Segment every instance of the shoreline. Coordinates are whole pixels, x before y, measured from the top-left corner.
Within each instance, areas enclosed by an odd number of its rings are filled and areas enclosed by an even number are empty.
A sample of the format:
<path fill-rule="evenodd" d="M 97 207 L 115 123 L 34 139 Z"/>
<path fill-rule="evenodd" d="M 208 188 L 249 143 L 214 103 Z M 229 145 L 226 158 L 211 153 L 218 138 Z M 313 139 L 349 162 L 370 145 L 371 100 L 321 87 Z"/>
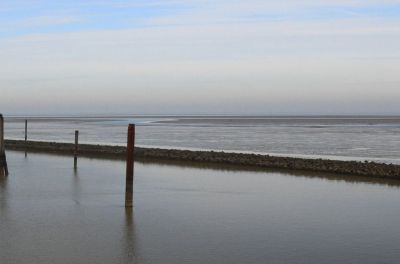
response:
<path fill-rule="evenodd" d="M 151 148 L 135 147 L 135 159 L 156 160 L 187 161 L 201 163 L 208 163 L 232 165 L 270 169 L 282 169 L 300 171 L 307 171 L 331 173 L 349 175 L 355 175 L 381 178 L 400 179 L 400 165 L 387 164 L 372 162 L 348 161 L 321 159 L 314 159 L 274 156 L 257 154 L 237 153 L 210 151 L 200 151 L 169 149 Z M 9 150 L 30 151 L 73 155 L 75 147 L 74 143 L 64 143 L 33 141 L 13 140 L 5 140 L 5 147 Z M 101 145 L 79 144 L 79 155 L 90 157 L 100 156 L 108 158 L 121 159 L 126 159 L 126 147 L 120 146 Z"/>

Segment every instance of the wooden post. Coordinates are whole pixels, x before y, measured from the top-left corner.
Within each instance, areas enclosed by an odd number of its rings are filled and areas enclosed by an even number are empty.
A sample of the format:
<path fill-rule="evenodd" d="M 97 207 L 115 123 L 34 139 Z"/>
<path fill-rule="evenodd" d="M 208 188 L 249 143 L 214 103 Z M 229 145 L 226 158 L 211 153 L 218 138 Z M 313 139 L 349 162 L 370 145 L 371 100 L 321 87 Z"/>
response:
<path fill-rule="evenodd" d="M 5 151 L 4 134 L 4 119 L 1 113 L 0 115 L 0 170 L 4 171 L 4 172 L 7 177 L 8 173 L 8 168 Z"/>
<path fill-rule="evenodd" d="M 28 134 L 28 120 L 25 120 L 25 146 L 27 144 Z"/>
<path fill-rule="evenodd" d="M 133 185 L 134 163 L 134 156 L 135 134 L 135 125 L 133 124 L 129 124 L 128 128 L 127 149 L 126 173 L 126 184 L 125 203 L 125 207 L 132 207 L 133 205 Z"/>
<path fill-rule="evenodd" d="M 79 136 L 79 132 L 77 129 L 75 132 L 75 142 L 74 157 L 74 167 L 76 170 L 77 166 L 77 162 L 78 152 Z"/>

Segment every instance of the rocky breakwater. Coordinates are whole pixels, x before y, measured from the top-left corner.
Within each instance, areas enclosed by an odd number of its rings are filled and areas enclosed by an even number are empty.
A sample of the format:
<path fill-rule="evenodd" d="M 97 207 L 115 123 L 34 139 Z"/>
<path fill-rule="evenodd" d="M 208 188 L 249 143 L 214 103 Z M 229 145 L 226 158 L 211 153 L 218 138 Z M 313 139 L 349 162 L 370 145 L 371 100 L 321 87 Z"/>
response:
<path fill-rule="evenodd" d="M 265 155 L 208 151 L 198 151 L 167 149 L 151 148 L 141 148 L 135 147 L 135 158 L 139 159 L 168 160 L 184 161 L 208 163 L 229 164 L 275 169 L 282 169 L 312 171 L 365 176 L 384 178 L 400 179 L 400 165 L 386 164 L 371 162 L 348 161 L 317 159 L 310 159 L 286 157 L 280 157 Z M 31 141 L 27 142 L 15 140 L 6 140 L 5 143 L 7 149 L 55 153 L 72 155 L 74 150 L 74 144 L 46 142 L 39 142 Z M 125 158 L 126 148 L 121 146 L 91 145 L 79 144 L 79 155 L 84 156 L 103 156 L 113 158 Z"/>

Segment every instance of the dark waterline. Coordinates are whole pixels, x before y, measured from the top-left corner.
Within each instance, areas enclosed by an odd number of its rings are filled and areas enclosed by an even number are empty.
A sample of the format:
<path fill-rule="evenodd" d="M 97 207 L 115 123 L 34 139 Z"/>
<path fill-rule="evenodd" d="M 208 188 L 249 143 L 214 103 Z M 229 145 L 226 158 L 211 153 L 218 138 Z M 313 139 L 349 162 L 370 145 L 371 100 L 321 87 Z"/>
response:
<path fill-rule="evenodd" d="M 11 175 L 7 178 L 0 177 L 0 258 L 2 264 L 17 263 L 133 263 L 227 263 L 397 263 L 400 256 L 400 235 L 397 231 L 400 226 L 400 189 L 396 181 L 372 181 L 358 177 L 344 181 L 328 175 L 306 174 L 295 175 L 284 172 L 241 171 L 228 167 L 200 167 L 147 163 L 135 163 L 135 206 L 133 211 L 126 211 L 124 207 L 124 162 L 119 161 L 80 158 L 77 172 L 73 170 L 73 159 L 67 157 L 28 153 L 27 157 L 21 152 L 8 152 Z"/>

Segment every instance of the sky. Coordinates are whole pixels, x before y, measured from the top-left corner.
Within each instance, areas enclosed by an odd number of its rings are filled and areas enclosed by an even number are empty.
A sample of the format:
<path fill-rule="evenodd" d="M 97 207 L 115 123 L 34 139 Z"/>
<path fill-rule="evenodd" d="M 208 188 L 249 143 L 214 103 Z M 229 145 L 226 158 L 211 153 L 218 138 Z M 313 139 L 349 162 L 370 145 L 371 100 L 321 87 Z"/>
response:
<path fill-rule="evenodd" d="M 79 1 L 1 0 L 0 5 L 0 112 L 10 115 L 117 114 L 258 114 L 264 115 L 343 114 L 400 114 L 400 0 L 201 0 Z"/>

